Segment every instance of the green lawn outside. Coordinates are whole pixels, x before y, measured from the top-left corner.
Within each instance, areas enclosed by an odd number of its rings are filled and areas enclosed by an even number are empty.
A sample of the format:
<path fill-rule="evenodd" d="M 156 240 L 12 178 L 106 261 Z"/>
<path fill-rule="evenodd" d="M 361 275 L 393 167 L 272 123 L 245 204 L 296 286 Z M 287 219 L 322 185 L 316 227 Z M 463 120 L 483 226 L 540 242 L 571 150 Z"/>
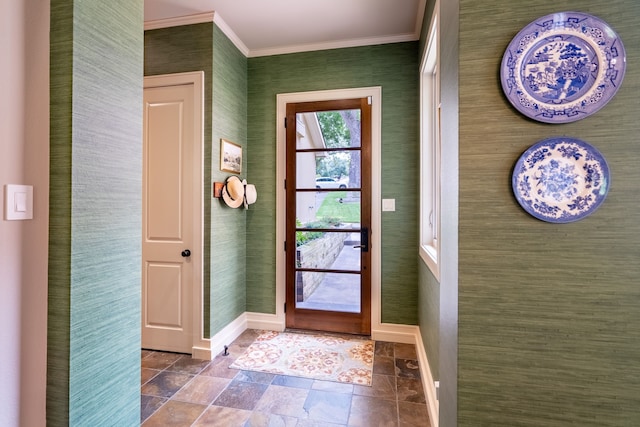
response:
<path fill-rule="evenodd" d="M 339 199 L 346 197 L 346 192 L 328 192 L 316 214 L 318 219 L 325 218 L 336 218 L 345 223 L 360 223 L 360 202 L 339 203 Z"/>

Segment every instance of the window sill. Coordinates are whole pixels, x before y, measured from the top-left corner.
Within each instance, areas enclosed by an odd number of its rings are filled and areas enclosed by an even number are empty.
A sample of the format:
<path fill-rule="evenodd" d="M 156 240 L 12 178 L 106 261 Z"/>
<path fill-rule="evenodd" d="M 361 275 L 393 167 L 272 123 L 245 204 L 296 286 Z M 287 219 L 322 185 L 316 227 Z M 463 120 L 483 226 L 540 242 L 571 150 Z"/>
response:
<path fill-rule="evenodd" d="M 420 245 L 419 252 L 420 256 L 425 263 L 427 265 L 434 276 L 438 282 L 440 279 L 439 274 L 438 253 L 437 249 L 433 246 L 429 245 Z"/>

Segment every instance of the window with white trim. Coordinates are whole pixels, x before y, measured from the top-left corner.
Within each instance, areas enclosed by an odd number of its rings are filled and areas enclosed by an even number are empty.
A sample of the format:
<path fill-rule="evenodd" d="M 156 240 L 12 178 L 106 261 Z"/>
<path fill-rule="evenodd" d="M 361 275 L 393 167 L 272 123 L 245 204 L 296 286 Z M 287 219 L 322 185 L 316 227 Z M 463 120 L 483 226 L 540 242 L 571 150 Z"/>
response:
<path fill-rule="evenodd" d="M 441 141 L 440 132 L 440 106 L 438 20 L 439 1 L 435 7 L 428 38 L 420 69 L 420 98 L 421 102 L 420 115 L 420 155 L 421 159 L 420 170 L 420 243 L 419 254 L 435 276 L 439 281 L 440 225 L 440 148 Z"/>

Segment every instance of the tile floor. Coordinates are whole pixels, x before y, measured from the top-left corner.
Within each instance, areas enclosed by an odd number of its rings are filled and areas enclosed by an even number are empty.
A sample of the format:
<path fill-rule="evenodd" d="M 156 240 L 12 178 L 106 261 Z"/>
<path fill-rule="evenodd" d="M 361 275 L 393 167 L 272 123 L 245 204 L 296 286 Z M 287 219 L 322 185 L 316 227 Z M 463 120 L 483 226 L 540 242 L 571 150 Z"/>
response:
<path fill-rule="evenodd" d="M 428 413 L 414 345 L 383 342 L 376 342 L 373 377 L 373 385 L 370 387 L 230 369 L 229 365 L 254 341 L 260 331 L 247 330 L 230 345 L 228 356 L 219 355 L 212 361 L 192 359 L 190 355 L 142 350 L 141 409 L 141 426 L 164 426 L 277 427 L 322 427 L 355 426 L 372 427 L 381 426 L 416 427 L 429 425 Z"/>

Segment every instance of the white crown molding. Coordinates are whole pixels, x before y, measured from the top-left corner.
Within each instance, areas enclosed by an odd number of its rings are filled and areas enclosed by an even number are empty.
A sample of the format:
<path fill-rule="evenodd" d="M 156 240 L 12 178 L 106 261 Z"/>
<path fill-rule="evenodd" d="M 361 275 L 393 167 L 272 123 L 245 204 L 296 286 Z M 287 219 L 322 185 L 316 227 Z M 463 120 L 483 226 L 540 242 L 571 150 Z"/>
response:
<path fill-rule="evenodd" d="M 213 21 L 219 28 L 223 32 L 245 57 L 249 57 L 250 52 L 248 48 L 236 34 L 227 24 L 220 15 L 216 13 Z"/>
<path fill-rule="evenodd" d="M 235 33 L 226 23 L 219 14 L 213 11 L 210 12 L 195 14 L 172 18 L 161 19 L 157 20 L 145 21 L 144 26 L 144 31 L 180 26 L 214 22 L 220 29 L 243 54 L 245 57 L 249 57 L 249 49 Z"/>
<path fill-rule="evenodd" d="M 144 31 L 179 26 L 213 22 L 215 18 L 215 12 L 210 12 L 188 15 L 179 17 L 162 19 L 147 21 L 144 22 Z"/>
<path fill-rule="evenodd" d="M 171 18 L 145 21 L 144 30 L 150 30 L 212 22 L 216 24 L 245 57 L 260 57 L 314 51 L 366 46 L 406 42 L 419 40 L 422 27 L 422 21 L 427 0 L 421 0 L 416 21 L 416 27 L 414 32 L 391 36 L 376 37 L 342 40 L 323 43 L 315 43 L 283 46 L 279 47 L 250 50 L 218 13 L 214 11 Z"/>
<path fill-rule="evenodd" d="M 333 42 L 310 44 L 291 45 L 274 48 L 256 49 L 249 51 L 248 57 L 259 57 L 295 53 L 324 50 L 385 44 L 415 41 L 419 39 L 419 34 L 411 33 L 385 37 L 376 37 L 356 39 L 337 41 Z"/>

